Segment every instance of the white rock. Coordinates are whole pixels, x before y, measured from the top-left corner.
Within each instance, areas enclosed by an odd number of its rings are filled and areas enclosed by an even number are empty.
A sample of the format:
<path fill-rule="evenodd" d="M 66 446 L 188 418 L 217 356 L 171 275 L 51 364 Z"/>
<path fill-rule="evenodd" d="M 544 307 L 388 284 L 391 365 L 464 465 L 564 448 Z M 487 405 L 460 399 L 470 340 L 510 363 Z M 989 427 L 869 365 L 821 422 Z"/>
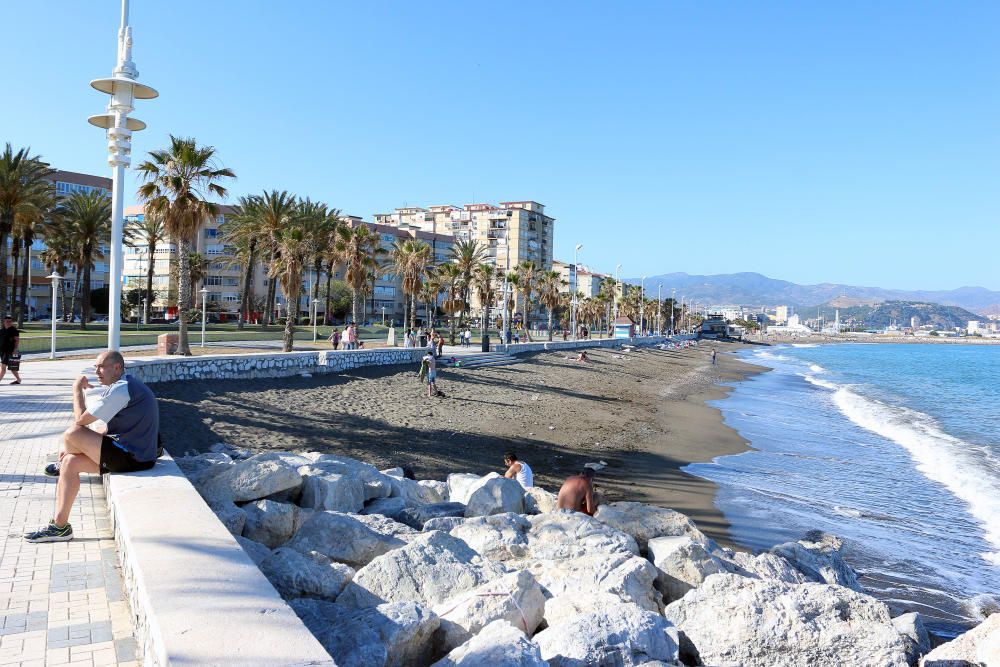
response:
<path fill-rule="evenodd" d="M 334 562 L 321 554 L 314 552 L 307 555 L 286 547 L 277 549 L 260 564 L 260 569 L 283 597 L 287 599 L 304 596 L 317 597 L 334 600 L 354 575 L 354 570 L 349 566 Z"/>
<path fill-rule="evenodd" d="M 892 618 L 892 624 L 903 638 L 906 645 L 907 659 L 910 664 L 916 664 L 921 656 L 927 654 L 931 649 L 930 637 L 918 612 L 912 612 Z"/>
<path fill-rule="evenodd" d="M 447 476 L 448 500 L 451 502 L 460 502 L 464 504 L 468 504 L 469 499 L 473 492 L 488 481 L 500 477 L 495 471 L 483 476 L 467 473 L 454 473 Z"/>
<path fill-rule="evenodd" d="M 411 527 L 421 530 L 427 521 L 440 518 L 464 517 L 466 507 L 460 503 L 442 502 L 441 503 L 423 504 L 407 507 L 398 513 L 395 518 Z"/>
<path fill-rule="evenodd" d="M 279 461 L 271 460 L 256 460 L 252 458 L 226 466 L 219 466 L 224 469 L 211 481 L 213 489 L 226 494 L 233 502 L 245 502 L 255 500 L 297 487 L 301 484 L 302 478 L 295 470 Z"/>
<path fill-rule="evenodd" d="M 658 571 L 649 561 L 641 557 L 617 553 L 612 554 L 597 553 L 578 557 L 524 561 L 517 566 L 526 565 L 546 591 L 553 596 L 570 595 L 593 596 L 608 594 L 615 596 L 619 601 L 635 604 L 645 609 L 658 612 L 661 608 L 661 595 L 653 588 Z"/>
<path fill-rule="evenodd" d="M 551 626 L 534 636 L 542 656 L 551 667 L 580 667 L 586 665 L 632 665 L 653 660 L 672 662 L 678 658 L 678 637 L 676 629 L 662 616 L 630 604 L 619 604 L 573 618 L 567 622 Z"/>
<path fill-rule="evenodd" d="M 434 530 L 440 530 L 445 532 L 449 532 L 466 521 L 463 515 L 453 517 L 442 517 L 430 518 L 424 522 L 422 530 L 426 532 Z"/>
<path fill-rule="evenodd" d="M 297 506 L 264 499 L 243 506 L 246 516 L 246 520 L 242 535 L 273 549 L 290 540 L 296 529 L 296 517 L 300 510 Z"/>
<path fill-rule="evenodd" d="M 364 508 L 360 514 L 380 514 L 392 518 L 396 517 L 406 506 L 405 501 L 401 498 L 376 498 L 366 503 Z"/>
<path fill-rule="evenodd" d="M 435 480 L 418 480 L 417 484 L 433 489 L 442 499 L 442 501 L 446 500 L 448 496 L 448 488 L 446 482 Z"/>
<path fill-rule="evenodd" d="M 271 555 L 271 550 L 264 545 L 244 537 L 237 536 L 236 539 L 240 545 L 252 561 L 259 567 L 262 562 Z"/>
<path fill-rule="evenodd" d="M 416 665 L 426 665 L 430 659 L 432 647 L 432 636 L 438 625 L 438 618 L 424 606 L 408 602 L 386 604 L 359 610 L 347 608 L 339 604 L 313 599 L 291 600 L 291 605 L 307 627 L 317 638 L 338 664 L 353 667 L 390 667 Z"/>
<path fill-rule="evenodd" d="M 548 667 L 548 663 L 542 659 L 538 646 L 529 640 L 524 633 L 505 621 L 499 619 L 489 624 L 476 635 L 460 646 L 452 651 L 443 659 L 435 663 L 432 667 Z"/>
<path fill-rule="evenodd" d="M 401 497 L 408 507 L 441 503 L 445 500 L 435 488 L 422 485 L 414 480 L 403 478 L 398 478 L 386 475 L 391 487 L 390 497 Z"/>
<path fill-rule="evenodd" d="M 465 512 L 465 517 L 474 517 L 511 512 L 521 514 L 524 510 L 523 502 L 524 494 L 524 489 L 516 480 L 500 477 L 486 481 L 470 495 Z"/>
<path fill-rule="evenodd" d="M 1000 613 L 994 613 L 979 625 L 949 642 L 939 646 L 923 657 L 920 663 L 921 667 L 1000 667 Z"/>
<path fill-rule="evenodd" d="M 407 525 L 388 517 L 377 514 L 371 515 L 352 515 L 354 519 L 362 523 L 375 532 L 387 537 L 391 537 L 406 541 L 418 535 L 418 531 Z"/>
<path fill-rule="evenodd" d="M 600 610 L 607 607 L 622 604 L 623 600 L 620 596 L 610 593 L 597 592 L 579 596 L 576 592 L 569 592 L 546 599 L 544 614 L 546 621 L 549 625 L 555 625 L 567 622 L 577 616 Z"/>
<path fill-rule="evenodd" d="M 626 534 L 580 512 L 555 512 L 528 517 L 532 527 L 528 533 L 529 550 L 531 558 L 561 560 L 589 554 L 617 554 L 638 555 L 638 548 L 634 539 Z"/>
<path fill-rule="evenodd" d="M 503 567 L 479 556 L 464 542 L 442 532 L 435 531 L 422 534 L 408 544 L 376 558 L 359 570 L 354 579 L 341 595 L 340 602 L 356 607 L 373 606 L 384 602 L 415 601 L 434 605 L 496 578 L 505 572 Z"/>
<path fill-rule="evenodd" d="M 217 517 L 232 535 L 237 537 L 241 535 L 246 521 L 246 512 L 241 508 L 230 502 L 221 501 L 208 504 Z"/>
<path fill-rule="evenodd" d="M 475 589 L 468 591 L 434 606 L 434 611 L 442 620 L 435 637 L 436 649 L 440 652 L 447 652 L 464 643 L 494 620 L 503 619 L 530 637 L 544 618 L 545 597 L 537 581 L 529 571 L 523 570 L 501 576 Z"/>
<path fill-rule="evenodd" d="M 646 553 L 646 546 L 649 540 L 655 537 L 687 535 L 700 544 L 710 547 L 710 541 L 687 516 L 676 511 L 636 502 L 615 502 L 600 505 L 595 513 L 594 518 L 633 537 L 642 553 Z"/>
<path fill-rule="evenodd" d="M 787 560 L 775 554 L 767 552 L 755 555 L 744 552 L 731 552 L 727 551 L 715 554 L 727 562 L 727 568 L 737 574 L 755 578 L 782 581 L 788 583 L 804 583 L 810 581 Z"/>
<path fill-rule="evenodd" d="M 363 522 L 359 516 L 326 511 L 318 511 L 305 522 L 287 546 L 305 554 L 315 551 L 339 562 L 358 568 L 367 564 L 373 559 L 405 544 L 402 539 L 375 531 Z"/>
<path fill-rule="evenodd" d="M 710 575 L 728 571 L 724 562 L 707 551 L 704 546 L 694 541 L 691 537 L 686 535 L 673 537 L 662 536 L 650 539 L 647 544 L 648 556 L 658 571 L 657 586 L 669 602 L 679 599 L 688 591 L 698 586 Z"/>
<path fill-rule="evenodd" d="M 524 496 L 525 513 L 532 514 L 537 514 L 551 512 L 555 511 L 557 502 L 557 495 L 539 487 L 535 486 L 525 489 Z"/>
<path fill-rule="evenodd" d="M 364 491 L 364 501 L 382 497 L 388 497 L 392 489 L 392 480 L 371 465 L 352 458 L 328 454 L 311 453 L 306 455 L 313 460 L 314 465 L 329 472 L 339 474 L 358 479 L 362 484 Z"/>
<path fill-rule="evenodd" d="M 319 510 L 330 510 L 342 512 L 359 512 L 364 506 L 364 488 L 360 479 L 349 475 L 330 472 L 328 468 L 311 465 L 299 467 L 298 471 L 303 477 L 301 506 Z"/>
<path fill-rule="evenodd" d="M 448 531 L 451 535 L 463 540 L 475 551 L 481 555 L 495 561 L 505 561 L 525 558 L 528 554 L 528 542 L 526 532 L 532 526 L 524 516 L 512 513 L 505 513 L 467 519 L 456 525 Z"/>
<path fill-rule="evenodd" d="M 842 541 L 835 536 L 815 531 L 801 541 L 779 544 L 769 551 L 786 559 L 808 579 L 812 581 L 829 583 L 850 588 L 856 591 L 864 592 L 858 581 L 856 573 L 843 559 L 840 553 Z"/>
<path fill-rule="evenodd" d="M 772 667 L 807 665 L 811 667 L 841 667 L 845 665 L 869 665 L 881 667 L 903 667 L 907 665 L 905 643 L 893 626 L 886 606 L 873 598 L 847 588 L 814 583 L 794 584 L 749 578 L 731 574 L 716 574 L 708 577 L 701 585 L 667 607 L 664 614 L 683 634 L 682 653 L 696 652 L 703 664 Z"/>

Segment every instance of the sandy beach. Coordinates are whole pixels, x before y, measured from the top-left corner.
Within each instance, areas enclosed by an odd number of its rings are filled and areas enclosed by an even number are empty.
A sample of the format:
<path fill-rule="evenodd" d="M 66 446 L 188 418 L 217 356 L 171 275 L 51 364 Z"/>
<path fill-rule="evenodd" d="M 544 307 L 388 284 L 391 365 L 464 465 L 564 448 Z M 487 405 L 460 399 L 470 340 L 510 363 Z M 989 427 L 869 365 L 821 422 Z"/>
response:
<path fill-rule="evenodd" d="M 602 461 L 608 465 L 598 476 L 598 487 L 608 500 L 631 500 L 654 503 L 686 513 L 710 536 L 729 544 L 728 524 L 714 505 L 715 484 L 680 472 L 682 465 L 746 450 L 746 441 L 723 423 L 719 411 L 704 402 L 725 396 L 721 383 L 738 380 L 762 369 L 740 362 L 731 354 L 739 345 L 707 343 L 686 350 L 590 351 L 591 363 L 575 363 L 566 351 L 526 355 L 510 366 L 467 369 L 441 369 L 438 382 L 446 397 L 428 399 L 414 367 L 368 368 L 337 375 L 259 380 L 228 380 L 157 384 L 154 388 L 160 400 L 161 428 L 168 450 L 177 455 L 206 449 L 222 441 L 259 452 L 271 449 L 335 452 L 370 462 L 379 467 L 410 465 L 418 478 L 443 479 L 449 472 L 502 472 L 503 451 L 512 449 L 535 470 L 536 483 L 552 490 L 587 462 Z M 711 364 L 710 352 L 714 344 L 719 352 L 716 366 Z"/>

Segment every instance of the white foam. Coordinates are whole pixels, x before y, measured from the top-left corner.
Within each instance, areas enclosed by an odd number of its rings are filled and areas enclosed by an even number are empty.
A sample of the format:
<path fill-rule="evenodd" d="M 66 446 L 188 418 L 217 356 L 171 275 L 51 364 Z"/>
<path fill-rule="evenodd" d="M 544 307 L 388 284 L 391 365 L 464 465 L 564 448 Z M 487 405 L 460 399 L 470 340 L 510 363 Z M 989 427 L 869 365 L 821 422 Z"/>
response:
<path fill-rule="evenodd" d="M 806 381 L 814 385 L 828 389 L 832 391 L 836 391 L 840 389 L 840 385 L 806 374 L 802 376 Z"/>
<path fill-rule="evenodd" d="M 790 361 L 791 359 L 786 356 L 767 351 L 759 351 L 754 355 L 759 359 L 767 360 L 784 361 Z"/>
<path fill-rule="evenodd" d="M 818 344 L 806 343 L 796 343 L 791 345 L 793 346 L 791 347 L 800 348 L 813 348 L 818 347 Z"/>
<path fill-rule="evenodd" d="M 812 372 L 817 373 L 824 373 L 828 371 L 823 367 L 816 364 L 811 364 L 809 367 Z"/>
<path fill-rule="evenodd" d="M 923 413 L 902 407 L 891 406 L 874 399 L 867 398 L 846 387 L 807 377 L 810 382 L 834 389 L 833 400 L 843 414 L 860 427 L 893 441 L 907 450 L 924 476 L 945 486 L 950 492 L 968 505 L 970 513 L 982 524 L 987 541 L 996 546 L 998 551 L 982 554 L 983 558 L 1000 567 L 1000 492 L 1000 464 L 986 449 L 956 438 L 943 431 L 931 417 Z"/>

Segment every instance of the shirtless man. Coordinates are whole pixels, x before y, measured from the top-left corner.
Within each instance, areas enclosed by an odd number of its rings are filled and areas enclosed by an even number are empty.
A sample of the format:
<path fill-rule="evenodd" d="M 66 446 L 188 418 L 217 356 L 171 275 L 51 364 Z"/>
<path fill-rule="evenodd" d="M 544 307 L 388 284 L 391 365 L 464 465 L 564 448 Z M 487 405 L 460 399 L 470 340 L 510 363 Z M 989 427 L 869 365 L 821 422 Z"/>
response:
<path fill-rule="evenodd" d="M 589 515 L 593 515 L 597 508 L 593 485 L 594 470 L 586 467 L 582 472 L 567 479 L 560 489 L 557 500 L 557 510 L 569 510 L 582 512 Z"/>

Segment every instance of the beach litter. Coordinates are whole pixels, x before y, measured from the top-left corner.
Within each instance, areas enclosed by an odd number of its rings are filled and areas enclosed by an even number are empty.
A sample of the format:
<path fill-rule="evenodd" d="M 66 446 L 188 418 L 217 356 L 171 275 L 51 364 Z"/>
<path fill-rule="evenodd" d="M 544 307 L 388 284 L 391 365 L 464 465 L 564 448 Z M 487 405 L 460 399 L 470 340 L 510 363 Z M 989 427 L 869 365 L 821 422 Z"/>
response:
<path fill-rule="evenodd" d="M 585 468 L 589 468 L 594 470 L 595 472 L 604 469 L 608 464 L 604 461 L 597 462 L 589 462 L 584 465 Z"/>

